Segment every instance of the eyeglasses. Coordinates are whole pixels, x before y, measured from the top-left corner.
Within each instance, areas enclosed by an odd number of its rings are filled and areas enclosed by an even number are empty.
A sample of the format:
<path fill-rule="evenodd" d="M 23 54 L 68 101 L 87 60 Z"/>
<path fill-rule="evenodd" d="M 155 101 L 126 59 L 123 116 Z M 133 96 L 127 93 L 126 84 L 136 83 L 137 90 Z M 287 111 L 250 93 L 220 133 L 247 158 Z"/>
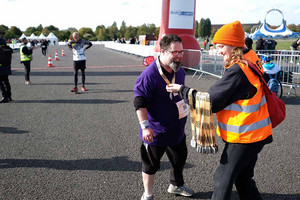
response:
<path fill-rule="evenodd" d="M 183 55 L 184 53 L 184 51 L 183 50 L 179 51 L 173 51 L 165 50 L 169 52 L 174 56 L 177 56 L 179 54 Z"/>

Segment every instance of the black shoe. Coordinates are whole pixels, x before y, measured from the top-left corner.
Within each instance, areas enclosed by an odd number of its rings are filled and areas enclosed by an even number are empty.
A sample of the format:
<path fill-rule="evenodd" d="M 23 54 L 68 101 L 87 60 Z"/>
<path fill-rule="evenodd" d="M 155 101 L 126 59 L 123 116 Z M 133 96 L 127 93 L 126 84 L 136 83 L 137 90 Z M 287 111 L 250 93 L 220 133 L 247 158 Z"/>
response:
<path fill-rule="evenodd" d="M 3 97 L 0 101 L 0 103 L 4 103 L 9 102 L 9 99 L 5 97 Z"/>

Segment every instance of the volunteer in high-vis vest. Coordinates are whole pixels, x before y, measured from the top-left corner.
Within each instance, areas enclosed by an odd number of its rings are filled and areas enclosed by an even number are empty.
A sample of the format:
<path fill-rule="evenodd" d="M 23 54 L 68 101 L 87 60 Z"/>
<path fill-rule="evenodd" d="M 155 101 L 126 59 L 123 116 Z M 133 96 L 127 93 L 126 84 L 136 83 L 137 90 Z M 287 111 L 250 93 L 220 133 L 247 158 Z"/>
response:
<path fill-rule="evenodd" d="M 213 44 L 215 44 L 219 54 L 223 56 L 225 71 L 221 79 L 216 82 L 209 90 L 210 99 L 212 112 L 216 113 L 218 123 L 216 131 L 225 143 L 225 147 L 223 151 L 219 165 L 216 170 L 214 178 L 214 189 L 212 197 L 213 200 L 221 200 L 230 199 L 233 185 L 234 183 L 240 198 L 241 199 L 261 200 L 260 194 L 253 179 L 256 162 L 258 158 L 258 153 L 263 149 L 264 145 L 272 142 L 272 125 L 270 119 L 263 87 L 257 75 L 248 67 L 247 60 L 249 60 L 261 70 L 261 64 L 255 53 L 251 50 L 246 52 L 246 56 L 244 57 L 245 50 L 244 45 L 244 31 L 240 22 L 237 21 L 232 23 L 224 25 L 216 33 L 213 40 Z M 190 88 L 176 84 L 170 84 L 166 91 L 173 92 L 177 92 L 188 103 L 188 93 Z"/>
<path fill-rule="evenodd" d="M 31 66 L 32 55 L 34 47 L 35 46 L 29 47 L 27 46 L 28 40 L 26 38 L 22 38 L 22 40 L 21 40 L 23 44 L 20 47 L 20 57 L 21 63 L 25 64 L 24 65 L 25 75 L 25 84 L 30 84 L 30 76 Z"/>

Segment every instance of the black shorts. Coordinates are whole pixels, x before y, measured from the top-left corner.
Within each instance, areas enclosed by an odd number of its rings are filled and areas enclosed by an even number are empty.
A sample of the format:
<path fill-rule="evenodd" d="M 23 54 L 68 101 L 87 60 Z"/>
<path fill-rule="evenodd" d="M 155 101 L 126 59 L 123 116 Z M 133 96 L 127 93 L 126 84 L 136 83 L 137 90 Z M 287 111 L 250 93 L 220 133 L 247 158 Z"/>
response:
<path fill-rule="evenodd" d="M 171 165 L 171 168 L 177 169 L 181 172 L 185 164 L 187 157 L 187 155 L 186 136 L 184 136 L 184 137 L 180 143 L 174 146 L 159 147 L 159 146 L 148 145 L 144 143 L 142 143 L 140 153 L 141 151 L 142 167 L 142 172 L 146 173 L 151 175 L 156 173 L 160 168 L 160 161 L 165 152 L 166 153 Z"/>
<path fill-rule="evenodd" d="M 86 60 L 82 60 L 78 61 L 74 61 L 73 63 L 73 67 L 75 71 L 76 69 L 76 71 L 80 69 L 81 70 L 85 70 L 86 68 Z"/>

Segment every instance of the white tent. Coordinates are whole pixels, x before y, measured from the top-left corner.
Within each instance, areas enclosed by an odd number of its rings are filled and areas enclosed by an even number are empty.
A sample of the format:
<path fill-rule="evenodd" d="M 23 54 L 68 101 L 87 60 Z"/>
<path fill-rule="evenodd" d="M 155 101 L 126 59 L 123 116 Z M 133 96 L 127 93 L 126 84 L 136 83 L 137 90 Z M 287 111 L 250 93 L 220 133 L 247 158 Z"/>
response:
<path fill-rule="evenodd" d="M 47 40 L 51 42 L 48 43 L 51 45 L 58 45 L 58 39 L 51 31 L 47 37 Z"/>
<path fill-rule="evenodd" d="M 28 37 L 27 38 L 27 39 L 32 40 L 38 39 L 37 35 L 36 37 L 34 33 L 33 33 Z"/>
<path fill-rule="evenodd" d="M 46 39 L 47 39 L 45 35 L 44 35 L 42 32 L 38 38 L 39 40 Z"/>
<path fill-rule="evenodd" d="M 19 38 L 19 39 L 26 38 L 28 37 L 23 33 Z"/>

